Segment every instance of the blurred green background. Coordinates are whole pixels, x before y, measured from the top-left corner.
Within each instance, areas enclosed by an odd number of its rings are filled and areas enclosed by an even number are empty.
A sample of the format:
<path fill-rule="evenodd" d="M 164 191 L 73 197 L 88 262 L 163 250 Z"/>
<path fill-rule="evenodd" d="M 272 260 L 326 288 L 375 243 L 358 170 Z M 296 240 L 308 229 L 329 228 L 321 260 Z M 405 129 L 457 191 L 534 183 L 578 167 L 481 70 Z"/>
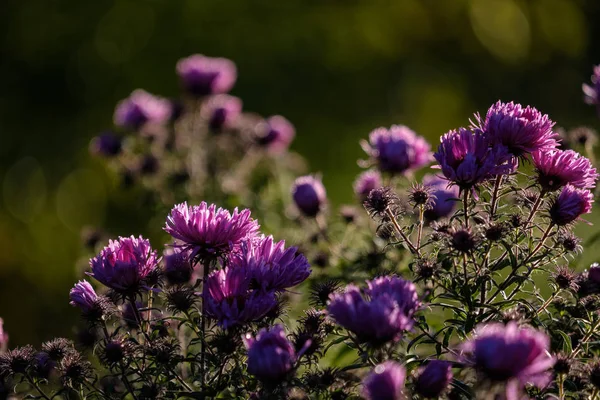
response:
<path fill-rule="evenodd" d="M 243 98 L 244 108 L 266 115 L 283 114 L 298 127 L 293 149 L 308 157 L 313 172 L 321 171 L 332 203 L 352 202 L 351 184 L 359 169 L 354 160 L 364 157 L 357 142 L 378 125 L 406 124 L 435 143 L 446 130 L 466 124 L 474 111 L 484 112 L 497 99 L 534 105 L 567 129 L 582 124 L 600 126 L 594 109 L 582 103 L 581 83 L 589 80 L 593 64 L 600 63 L 600 2 L 571 0 L 287 0 L 283 1 L 213 0 L 80 1 L 76 0 L 4 0 L 0 5 L 0 183 L 0 312 L 13 344 L 36 343 L 57 335 L 69 335 L 78 313 L 68 305 L 68 291 L 73 284 L 81 251 L 80 228 L 96 224 L 117 235 L 144 234 L 153 211 L 139 206 L 138 192 L 124 192 L 99 161 L 88 156 L 88 143 L 93 135 L 111 126 L 114 104 L 138 86 L 165 96 L 179 95 L 174 69 L 177 59 L 195 53 L 227 57 L 237 64 L 240 78 L 232 93 Z"/>

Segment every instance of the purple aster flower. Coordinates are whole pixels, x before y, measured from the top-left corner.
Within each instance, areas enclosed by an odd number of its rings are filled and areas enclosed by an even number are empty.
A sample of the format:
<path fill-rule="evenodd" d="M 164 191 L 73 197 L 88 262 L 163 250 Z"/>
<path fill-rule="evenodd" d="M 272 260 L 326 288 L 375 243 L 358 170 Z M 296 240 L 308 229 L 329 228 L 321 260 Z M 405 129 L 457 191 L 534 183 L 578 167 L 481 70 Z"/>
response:
<path fill-rule="evenodd" d="M 118 103 L 114 115 L 114 124 L 122 128 L 136 130 L 142 128 L 146 123 L 161 124 L 168 122 L 171 115 L 172 109 L 170 102 L 167 100 L 153 95 L 143 90 L 136 90 L 127 98 Z"/>
<path fill-rule="evenodd" d="M 565 185 L 558 196 L 553 202 L 550 208 L 549 212 L 552 223 L 561 226 L 566 225 L 575 221 L 582 215 L 591 212 L 593 200 L 593 195 L 588 189 L 580 189 L 570 185 Z"/>
<path fill-rule="evenodd" d="M 378 167 L 383 172 L 388 172 L 394 174 L 403 174 L 417 169 L 429 163 L 431 159 L 430 145 L 423 138 L 407 127 L 402 125 L 393 125 L 389 130 L 385 128 L 379 128 L 372 131 L 369 136 L 369 142 L 363 141 L 361 145 L 366 153 L 374 160 Z"/>
<path fill-rule="evenodd" d="M 168 282 L 173 285 L 188 283 L 192 279 L 193 271 L 193 267 L 188 252 L 184 251 L 179 248 L 175 248 L 171 249 L 167 249 L 164 253 L 163 258 L 165 264 L 164 271 L 165 276 Z"/>
<path fill-rule="evenodd" d="M 595 186 L 598 175 L 595 169 L 587 158 L 572 150 L 545 150 L 532 153 L 533 163 L 537 172 L 537 180 L 544 191 L 555 191 L 567 184 L 571 184 L 575 187 L 583 189 L 589 189 Z"/>
<path fill-rule="evenodd" d="M 258 145 L 266 149 L 271 153 L 276 154 L 284 153 L 289 147 L 295 136 L 295 128 L 287 119 L 282 116 L 277 115 L 269 117 L 263 127 L 257 131 L 260 131 L 255 139 Z"/>
<path fill-rule="evenodd" d="M 462 190 L 471 189 L 493 176 L 511 173 L 515 167 L 511 155 L 506 147 L 502 145 L 496 145 L 490 148 L 490 142 L 489 137 L 479 130 L 473 131 L 463 128 L 445 133 L 442 139 L 437 151 L 434 155 L 444 176 Z"/>
<path fill-rule="evenodd" d="M 130 295 L 141 289 L 144 286 L 146 278 L 156 269 L 158 261 L 156 251 L 152 250 L 149 241 L 141 237 L 138 238 L 133 237 L 121 237 L 117 240 L 110 240 L 108 245 L 101 251 L 99 255 L 90 260 L 90 265 L 92 272 L 88 274 L 106 286 L 120 293 Z"/>
<path fill-rule="evenodd" d="M 335 293 L 331 295 L 327 310 L 330 316 L 340 325 L 357 335 L 358 339 L 362 342 L 382 343 L 398 340 L 403 332 L 412 328 L 414 324 L 413 316 L 420 305 L 414 284 L 397 277 L 381 277 L 371 281 L 367 281 L 368 286 L 363 295 L 358 287 L 348 284 L 344 293 Z"/>
<path fill-rule="evenodd" d="M 281 291 L 299 284 L 308 278 L 311 272 L 311 269 L 307 259 L 304 255 L 297 253 L 298 249 L 294 247 L 285 248 L 285 241 L 274 242 L 272 236 L 270 236 L 246 242 L 242 245 L 240 253 L 232 256 L 230 260 L 231 268 L 243 268 L 247 270 L 253 280 L 262 290 L 267 292 L 274 291 Z"/>
<path fill-rule="evenodd" d="M 185 90 L 192 95 L 200 97 L 215 94 L 226 93 L 232 88 L 237 78 L 237 72 L 235 64 L 230 60 L 223 58 L 213 58 L 198 54 L 195 54 L 183 59 L 179 60 L 176 67 L 176 71 Z"/>
<path fill-rule="evenodd" d="M 403 398 L 402 392 L 404 387 L 406 372 L 403 366 L 393 361 L 387 361 L 374 367 L 370 374 L 363 380 L 363 386 L 362 395 L 367 400 L 399 400 Z"/>
<path fill-rule="evenodd" d="M 101 156 L 109 158 L 120 154 L 122 147 L 121 139 L 113 133 L 109 132 L 104 132 L 98 136 L 94 137 L 90 143 L 90 151 L 92 154 Z"/>
<path fill-rule="evenodd" d="M 297 355 L 293 345 L 287 338 L 282 325 L 275 325 L 270 329 L 262 328 L 254 339 L 249 333 L 244 336 L 243 340 L 248 353 L 247 368 L 249 373 L 255 376 L 260 380 L 268 382 L 278 381 L 282 379 L 294 369 L 294 365 L 298 358 L 302 355 L 303 351 L 301 349 Z"/>
<path fill-rule="evenodd" d="M 219 326 L 225 329 L 252 321 L 260 319 L 277 305 L 277 300 L 273 292 L 265 292 L 250 289 L 251 277 L 248 270 L 238 267 L 236 268 L 227 268 L 215 271 L 209 275 L 203 293 L 207 315 L 216 320 Z"/>
<path fill-rule="evenodd" d="M 92 311 L 96 308 L 97 302 L 98 297 L 92 286 L 89 282 L 85 280 L 81 280 L 72 288 L 69 294 L 70 300 L 70 304 L 81 309 L 85 313 Z"/>
<path fill-rule="evenodd" d="M 181 243 L 175 246 L 191 251 L 190 256 L 193 260 L 197 257 L 208 258 L 219 256 L 238 246 L 245 240 L 251 238 L 258 232 L 259 226 L 257 222 L 251 218 L 250 210 L 246 209 L 240 212 L 235 208 L 233 213 L 217 207 L 213 204 L 209 206 L 205 201 L 197 206 L 189 206 L 184 202 L 174 207 L 167 219 L 164 230 Z"/>
<path fill-rule="evenodd" d="M 526 383 L 541 387 L 547 384 L 551 376 L 549 370 L 553 365 L 555 361 L 549 354 L 550 346 L 550 341 L 547 335 L 530 327 L 520 327 L 514 320 L 505 325 L 501 323 L 492 323 L 478 326 L 475 331 L 474 338 L 464 343 L 462 349 L 468 355 L 467 360 L 471 362 L 476 370 L 482 373 L 490 380 L 496 382 L 502 382 L 506 385 L 507 399 L 517 399 L 519 391 Z"/>
<path fill-rule="evenodd" d="M 2 318 L 0 318 L 0 352 L 2 352 L 6 351 L 8 344 L 9 337 L 5 330 L 4 329 L 4 322 Z"/>
<path fill-rule="evenodd" d="M 319 177 L 307 176 L 303 176 L 296 179 L 292 188 L 292 195 L 294 202 L 303 215 L 310 217 L 315 217 L 323 208 L 326 202 L 326 192 L 321 180 Z"/>
<path fill-rule="evenodd" d="M 375 170 L 370 170 L 364 172 L 359 175 L 355 181 L 353 186 L 355 195 L 358 197 L 361 202 L 365 202 L 369 194 L 373 190 L 382 187 L 382 181 L 381 176 L 379 172 Z"/>
<path fill-rule="evenodd" d="M 599 114 L 600 114 L 600 65 L 594 67 L 593 72 L 591 79 L 591 85 L 583 84 L 582 87 L 584 94 L 584 101 L 588 104 L 593 105 L 597 105 Z"/>
<path fill-rule="evenodd" d="M 456 200 L 459 195 L 459 191 L 458 187 L 449 184 L 447 180 L 441 178 L 435 175 L 426 175 L 423 179 L 423 184 L 430 187 L 432 192 L 431 193 L 434 198 L 431 208 L 425 210 L 425 218 L 430 221 L 434 221 L 449 216 L 455 208 Z"/>
<path fill-rule="evenodd" d="M 553 130 L 554 122 L 534 108 L 529 106 L 524 108 L 519 104 L 498 102 L 490 107 L 483 122 L 478 114 L 476 118 L 479 122 L 479 128 L 490 138 L 491 146 L 500 145 L 507 147 L 508 151 L 516 157 L 520 157 L 538 150 L 548 150 L 555 149 L 558 144 L 557 140 L 558 136 Z"/>
<path fill-rule="evenodd" d="M 218 132 L 225 128 L 230 128 L 234 125 L 241 113 L 242 107 L 242 102 L 239 98 L 224 94 L 211 97 L 206 101 L 204 103 L 201 110 L 202 117 L 207 121 L 209 129 L 213 132 Z"/>
<path fill-rule="evenodd" d="M 420 368 L 418 377 L 415 383 L 415 392 L 426 398 L 437 398 L 448 388 L 453 376 L 450 362 L 438 360 L 432 360 L 424 367 Z"/>

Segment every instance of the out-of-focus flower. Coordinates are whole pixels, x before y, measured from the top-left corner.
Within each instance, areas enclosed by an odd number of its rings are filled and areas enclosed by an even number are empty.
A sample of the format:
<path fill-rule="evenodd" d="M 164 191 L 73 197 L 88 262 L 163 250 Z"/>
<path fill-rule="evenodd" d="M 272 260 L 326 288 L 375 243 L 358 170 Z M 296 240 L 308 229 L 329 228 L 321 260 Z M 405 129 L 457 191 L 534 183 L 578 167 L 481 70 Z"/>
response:
<path fill-rule="evenodd" d="M 591 212 L 593 200 L 593 195 L 588 189 L 580 189 L 568 184 L 566 184 L 558 196 L 552 203 L 549 210 L 550 218 L 553 224 L 561 226 L 569 224 L 577 220 L 582 215 Z"/>
<path fill-rule="evenodd" d="M 376 366 L 372 370 L 363 381 L 362 395 L 367 400 L 399 400 L 403 398 L 402 393 L 406 376 L 406 372 L 403 366 L 393 361 L 387 361 Z"/>
<path fill-rule="evenodd" d="M 164 253 L 163 258 L 165 267 L 164 268 L 164 274 L 168 282 L 173 285 L 177 285 L 187 283 L 192 279 L 193 267 L 188 252 L 182 250 L 178 248 L 171 249 L 167 249 Z"/>
<path fill-rule="evenodd" d="M 298 253 L 296 247 L 285 248 L 285 241 L 274 242 L 272 236 L 267 236 L 262 238 L 249 241 L 243 244 L 239 253 L 234 255 L 230 258 L 231 268 L 243 268 L 247 270 L 255 284 L 262 290 L 267 292 L 274 291 L 282 291 L 297 285 L 307 279 L 311 272 L 311 268 L 305 256 Z"/>
<path fill-rule="evenodd" d="M 380 188 L 382 184 L 381 176 L 379 172 L 375 170 L 370 170 L 361 173 L 356 179 L 353 186 L 355 194 L 360 201 L 363 202 L 366 200 L 370 192 L 375 189 Z"/>
<path fill-rule="evenodd" d="M 268 118 L 264 124 L 258 126 L 255 140 L 258 145 L 273 154 L 280 154 L 286 152 L 295 136 L 295 127 L 283 116 L 276 115 Z"/>
<path fill-rule="evenodd" d="M 108 158 L 113 157 L 121 153 L 122 145 L 121 138 L 117 136 L 111 132 L 105 132 L 95 137 L 94 137 L 90 143 L 90 152 L 95 155 L 103 156 Z"/>
<path fill-rule="evenodd" d="M 237 78 L 237 72 L 235 64 L 230 59 L 220 58 L 213 58 L 198 54 L 194 54 L 177 62 L 176 70 L 183 88 L 191 95 L 199 97 L 215 94 L 226 93 L 233 87 Z"/>
<path fill-rule="evenodd" d="M 315 217 L 324 207 L 327 199 L 325 188 L 322 183 L 320 178 L 311 176 L 303 176 L 296 179 L 292 188 L 292 197 L 297 208 L 307 217 Z"/>
<path fill-rule="evenodd" d="M 469 190 L 494 176 L 511 173 L 515 167 L 513 158 L 506 147 L 499 144 L 491 147 L 489 136 L 478 130 L 474 132 L 464 128 L 459 128 L 458 130 L 450 131 L 441 137 L 441 142 L 434 157 L 438 162 L 443 174 L 451 183 L 455 184 L 462 190 Z"/>
<path fill-rule="evenodd" d="M 583 189 L 589 189 L 594 187 L 598 178 L 596 170 L 588 159 L 580 154 L 572 150 L 546 150 L 542 151 L 537 151 L 532 154 L 533 163 L 537 172 L 537 180 L 543 190 L 550 191 L 555 191 L 567 184 Z"/>
<path fill-rule="evenodd" d="M 171 105 L 168 100 L 155 96 L 143 90 L 139 89 L 133 92 L 129 97 L 119 102 L 116 107 L 114 115 L 114 122 L 116 126 L 126 129 L 136 130 L 142 128 L 146 123 L 155 124 L 163 124 L 169 121 L 171 110 Z"/>
<path fill-rule="evenodd" d="M 600 115 L 600 65 L 594 67 L 593 72 L 591 79 L 591 85 L 585 84 L 582 85 L 584 96 L 584 101 L 588 104 L 593 105 L 597 105 L 598 111 Z"/>
<path fill-rule="evenodd" d="M 250 210 L 246 209 L 239 212 L 237 208 L 231 213 L 213 204 L 209 206 L 205 201 L 197 206 L 188 206 L 185 202 L 175 206 L 168 217 L 164 229 L 168 233 L 179 242 L 176 246 L 191 252 L 191 260 L 197 257 L 206 258 L 211 258 L 219 256 L 238 246 L 243 241 L 252 237 L 258 232 L 259 226 L 257 222 L 251 218 Z"/>
<path fill-rule="evenodd" d="M 156 251 L 152 250 L 149 241 L 141 237 L 138 238 L 132 237 L 121 237 L 117 240 L 110 240 L 108 245 L 101 251 L 99 255 L 90 260 L 90 265 L 92 272 L 88 274 L 106 286 L 122 294 L 131 295 L 143 288 L 146 278 L 156 269 L 158 261 Z"/>
<path fill-rule="evenodd" d="M 434 197 L 432 205 L 429 209 L 425 210 L 425 218 L 430 221 L 435 221 L 450 215 L 454 209 L 459 193 L 458 187 L 453 185 L 449 186 L 448 181 L 435 175 L 426 175 L 423 179 L 423 185 L 429 186 L 431 188 L 432 196 Z"/>
<path fill-rule="evenodd" d="M 0 318 L 0 352 L 2 352 L 6 351 L 8 344 L 9 337 L 7 333 L 4 329 L 4 322 L 2 318 Z"/>
<path fill-rule="evenodd" d="M 505 146 L 511 154 L 517 157 L 521 157 L 538 150 L 543 151 L 554 149 L 558 146 L 557 140 L 558 136 L 552 129 L 555 123 L 543 114 L 531 106 L 524 107 L 513 102 L 505 103 L 499 101 L 489 108 L 484 121 L 476 114 L 476 118 L 480 124 L 479 128 L 489 137 L 491 146 L 501 145 Z"/>
<path fill-rule="evenodd" d="M 431 159 L 430 145 L 426 140 L 407 127 L 402 125 L 394 125 L 389 129 L 383 128 L 379 128 L 372 131 L 369 136 L 369 142 L 363 141 L 361 145 L 364 151 L 367 153 L 382 172 L 388 172 L 394 174 L 404 174 L 420 168 L 429 163 Z"/>
<path fill-rule="evenodd" d="M 277 300 L 274 293 L 255 290 L 250 289 L 251 281 L 249 271 L 243 268 L 226 268 L 215 271 L 209 275 L 203 294 L 207 315 L 216 320 L 219 326 L 225 329 L 260 319 L 277 305 Z"/>
<path fill-rule="evenodd" d="M 418 376 L 415 383 L 415 392 L 426 398 L 437 398 L 448 388 L 453 376 L 450 362 L 438 360 L 432 360 L 424 367 L 420 368 Z"/>
<path fill-rule="evenodd" d="M 542 387 L 547 384 L 551 376 L 549 369 L 553 366 L 555 361 L 549 353 L 550 347 L 550 341 L 547 335 L 530 327 L 521 327 L 514 321 L 505 325 L 501 323 L 492 323 L 485 325 L 481 325 L 476 328 L 474 337 L 463 344 L 462 349 L 466 356 L 466 360 L 472 363 L 473 367 L 491 381 L 505 383 L 507 399 L 517 399 L 519 391 L 526 384 Z"/>
<path fill-rule="evenodd" d="M 244 344 L 248 352 L 247 368 L 249 373 L 264 381 L 278 381 L 284 378 L 294 368 L 294 364 L 301 354 L 297 354 L 292 343 L 287 339 L 282 325 L 276 325 L 269 329 L 262 328 L 254 339 L 251 334 L 246 334 L 243 338 Z"/>
<path fill-rule="evenodd" d="M 413 316 L 420 305 L 414 284 L 397 277 L 382 277 L 367 282 L 368 287 L 364 292 L 366 296 L 362 295 L 360 289 L 353 285 L 348 285 L 344 293 L 335 293 L 331 295 L 327 309 L 328 313 L 338 324 L 352 332 L 363 342 L 381 343 L 398 340 L 403 332 L 411 329 L 414 324 Z"/>
<path fill-rule="evenodd" d="M 201 115 L 207 122 L 209 129 L 213 132 L 218 132 L 223 129 L 233 127 L 241 113 L 242 107 L 242 102 L 239 98 L 224 94 L 211 97 L 204 102 L 201 109 Z"/>

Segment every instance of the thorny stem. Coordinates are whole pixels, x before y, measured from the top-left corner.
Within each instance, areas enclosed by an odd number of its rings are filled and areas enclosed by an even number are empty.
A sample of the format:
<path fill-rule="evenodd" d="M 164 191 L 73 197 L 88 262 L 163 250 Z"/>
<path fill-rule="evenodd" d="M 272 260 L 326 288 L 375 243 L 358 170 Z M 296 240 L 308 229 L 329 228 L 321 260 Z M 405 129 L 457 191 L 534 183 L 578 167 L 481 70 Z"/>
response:
<path fill-rule="evenodd" d="M 420 205 L 419 208 L 419 222 L 418 229 L 417 246 L 416 244 L 417 249 L 421 249 L 422 234 L 424 223 L 424 212 L 425 210 L 424 205 Z"/>
<path fill-rule="evenodd" d="M 390 208 L 389 207 L 385 210 L 388 217 L 389 217 L 397 232 L 402 238 L 407 245 L 410 251 L 420 257 L 421 255 L 420 251 L 414 246 L 407 236 L 406 236 L 397 222 L 395 217 L 392 212 Z"/>
<path fill-rule="evenodd" d="M 494 219 L 497 207 L 498 199 L 498 193 L 503 179 L 503 175 L 498 175 L 495 182 L 494 188 L 492 194 L 490 208 L 490 221 L 493 221 Z"/>

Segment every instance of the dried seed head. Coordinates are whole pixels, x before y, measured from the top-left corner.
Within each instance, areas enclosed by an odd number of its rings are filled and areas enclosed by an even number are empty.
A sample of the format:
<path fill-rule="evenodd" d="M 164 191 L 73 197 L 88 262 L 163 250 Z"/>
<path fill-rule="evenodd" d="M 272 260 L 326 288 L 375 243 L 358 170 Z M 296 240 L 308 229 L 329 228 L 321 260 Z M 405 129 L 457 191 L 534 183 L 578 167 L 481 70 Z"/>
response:
<path fill-rule="evenodd" d="M 363 204 L 370 216 L 374 218 L 377 217 L 384 217 L 387 209 L 391 207 L 395 204 L 397 200 L 397 196 L 395 195 L 390 187 L 380 187 L 371 191 Z"/>

